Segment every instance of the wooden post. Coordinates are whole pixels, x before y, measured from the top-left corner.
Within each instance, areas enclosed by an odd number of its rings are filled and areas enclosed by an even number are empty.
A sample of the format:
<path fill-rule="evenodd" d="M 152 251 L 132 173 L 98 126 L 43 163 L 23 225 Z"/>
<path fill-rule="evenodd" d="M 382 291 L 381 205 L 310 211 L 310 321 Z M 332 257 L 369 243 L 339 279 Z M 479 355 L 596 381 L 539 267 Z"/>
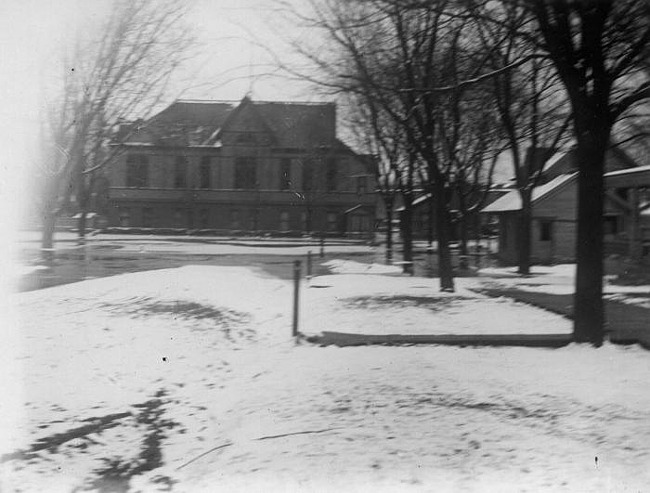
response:
<path fill-rule="evenodd" d="M 301 263 L 299 259 L 294 262 L 294 288 L 293 311 L 293 315 L 292 334 L 293 338 L 298 336 L 298 328 L 299 306 L 299 295 L 300 285 L 301 267 Z"/>
<path fill-rule="evenodd" d="M 307 253 L 307 274 L 306 276 L 308 280 L 311 279 L 312 275 L 312 253 L 310 249 Z"/>

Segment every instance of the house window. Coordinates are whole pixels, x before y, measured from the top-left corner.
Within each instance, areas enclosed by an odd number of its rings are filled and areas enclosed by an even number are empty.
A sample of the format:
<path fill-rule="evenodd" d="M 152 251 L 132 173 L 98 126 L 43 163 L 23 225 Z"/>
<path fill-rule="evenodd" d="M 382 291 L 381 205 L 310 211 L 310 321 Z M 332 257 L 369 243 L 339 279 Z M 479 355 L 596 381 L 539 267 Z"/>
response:
<path fill-rule="evenodd" d="M 280 213 L 280 231 L 289 231 L 290 229 L 290 216 L 288 211 L 283 211 L 281 212 Z"/>
<path fill-rule="evenodd" d="M 330 158 L 327 160 L 326 173 L 326 187 L 327 191 L 335 191 L 337 187 L 337 162 L 335 158 Z"/>
<path fill-rule="evenodd" d="M 350 220 L 350 230 L 354 232 L 366 232 L 370 230 L 370 221 L 368 216 L 364 213 L 356 213 L 351 215 Z"/>
<path fill-rule="evenodd" d="M 289 190 L 291 187 L 291 160 L 288 158 L 283 158 L 280 163 L 280 190 Z"/>
<path fill-rule="evenodd" d="M 360 176 L 356 177 L 356 191 L 358 194 L 362 194 L 367 192 L 367 178 L 364 176 Z"/>
<path fill-rule="evenodd" d="M 178 156 L 175 163 L 174 182 L 174 188 L 187 188 L 187 158 L 183 156 Z"/>
<path fill-rule="evenodd" d="M 209 210 L 207 209 L 200 209 L 199 214 L 200 228 L 205 229 L 209 228 Z"/>
<path fill-rule="evenodd" d="M 201 161 L 200 168 L 200 188 L 207 189 L 211 188 L 211 158 L 208 156 L 204 156 Z"/>
<path fill-rule="evenodd" d="M 604 217 L 604 235 L 615 235 L 619 233 L 618 224 L 618 220 L 617 216 L 612 215 Z"/>
<path fill-rule="evenodd" d="M 121 227 L 129 227 L 130 225 L 130 209 L 128 208 L 120 208 L 119 211 L 119 223 Z"/>
<path fill-rule="evenodd" d="M 230 224 L 232 229 L 239 229 L 240 227 L 240 217 L 239 210 L 231 210 L 230 213 Z"/>
<path fill-rule="evenodd" d="M 327 215 L 327 230 L 330 232 L 336 232 L 338 229 L 338 216 L 336 213 L 332 212 L 328 212 Z"/>
<path fill-rule="evenodd" d="M 127 157 L 126 186 L 129 187 L 143 188 L 148 186 L 148 158 L 144 155 L 130 155 Z"/>
<path fill-rule="evenodd" d="M 154 217 L 154 212 L 152 208 L 147 207 L 142 209 L 142 226 L 146 228 L 150 228 L 153 227 Z"/>
<path fill-rule="evenodd" d="M 236 159 L 235 166 L 235 180 L 234 189 L 255 189 L 257 182 L 256 170 L 257 171 L 256 161 L 254 157 L 240 157 Z"/>
<path fill-rule="evenodd" d="M 539 241 L 546 242 L 551 241 L 552 237 L 552 220 L 539 220 Z"/>

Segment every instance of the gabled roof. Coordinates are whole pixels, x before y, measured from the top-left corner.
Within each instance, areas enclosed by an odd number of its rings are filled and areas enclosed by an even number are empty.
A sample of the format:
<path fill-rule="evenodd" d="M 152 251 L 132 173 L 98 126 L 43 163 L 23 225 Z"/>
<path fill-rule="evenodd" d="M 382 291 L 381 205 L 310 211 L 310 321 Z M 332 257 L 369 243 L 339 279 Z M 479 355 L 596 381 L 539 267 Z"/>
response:
<path fill-rule="evenodd" d="M 178 146 L 207 145 L 210 138 L 223 124 L 235 107 L 234 103 L 199 101 L 187 101 L 179 100 L 174 103 L 164 110 L 142 124 L 142 130 L 131 136 L 126 142 L 150 143 L 155 145 Z"/>
<path fill-rule="evenodd" d="M 533 190 L 532 199 L 533 204 L 538 203 L 546 198 L 551 194 L 571 182 L 577 177 L 577 173 L 571 173 L 562 175 L 556 177 L 546 184 L 538 186 Z M 491 213 L 514 211 L 521 210 L 522 207 L 521 198 L 518 190 L 513 190 L 482 209 L 482 212 Z"/>
<path fill-rule="evenodd" d="M 547 198 L 550 194 L 569 183 L 577 176 L 576 150 L 573 149 L 565 153 L 556 154 L 546 161 L 543 168 L 542 180 L 548 180 L 533 189 L 533 205 Z M 635 161 L 628 156 L 622 149 L 612 148 L 607 151 L 605 159 L 605 170 L 614 170 L 605 174 L 608 186 L 614 186 L 609 183 L 617 176 L 622 178 L 630 176 L 645 176 L 641 170 L 649 167 L 637 167 Z M 514 211 L 521 210 L 521 199 L 518 191 L 514 190 L 485 207 L 481 212 L 492 213 Z M 629 177 L 624 179 L 628 181 Z"/>
<path fill-rule="evenodd" d="M 224 133 L 228 132 L 228 127 L 247 106 L 259 116 L 263 126 L 272 134 L 274 145 L 282 148 L 344 147 L 342 143 L 336 139 L 336 109 L 334 103 L 305 103 L 261 102 L 253 101 L 247 96 L 238 102 L 187 100 L 179 100 L 173 103 L 167 108 L 145 122 L 138 122 L 138 126 L 123 143 L 135 145 L 186 146 L 217 146 Z"/>

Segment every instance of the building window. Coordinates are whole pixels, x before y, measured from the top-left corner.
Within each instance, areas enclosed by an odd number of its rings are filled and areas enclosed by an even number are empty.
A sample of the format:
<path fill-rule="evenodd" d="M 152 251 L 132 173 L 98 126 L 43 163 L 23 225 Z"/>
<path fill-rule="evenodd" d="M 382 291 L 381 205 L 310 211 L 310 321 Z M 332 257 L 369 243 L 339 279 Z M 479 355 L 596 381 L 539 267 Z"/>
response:
<path fill-rule="evenodd" d="M 144 155 L 129 155 L 127 158 L 127 165 L 126 186 L 129 187 L 143 188 L 148 186 L 148 157 Z"/>
<path fill-rule="evenodd" d="M 249 144 L 254 143 L 256 142 L 256 138 L 252 132 L 241 132 L 237 137 L 236 141 L 239 143 Z"/>
<path fill-rule="evenodd" d="M 337 162 L 335 158 L 330 158 L 327 160 L 326 175 L 326 187 L 327 191 L 335 191 L 337 187 Z"/>
<path fill-rule="evenodd" d="M 338 229 L 338 216 L 336 213 L 332 212 L 328 212 L 327 215 L 327 231 L 330 232 L 336 232 Z"/>
<path fill-rule="evenodd" d="M 182 228 L 185 226 L 184 222 L 184 218 L 185 214 L 183 209 L 178 208 L 174 210 L 173 219 L 173 226 L 176 228 Z"/>
<path fill-rule="evenodd" d="M 199 213 L 200 228 L 203 229 L 207 229 L 209 226 L 209 210 L 207 209 L 201 209 Z"/>
<path fill-rule="evenodd" d="M 130 209 L 128 208 L 120 208 L 119 211 L 119 223 L 121 227 L 129 227 L 130 225 Z"/>
<path fill-rule="evenodd" d="M 204 156 L 201 161 L 200 168 L 200 188 L 207 189 L 211 188 L 211 158 L 208 156 Z"/>
<path fill-rule="evenodd" d="M 367 192 L 367 180 L 366 176 L 360 176 L 356 177 L 356 191 L 358 194 L 362 194 Z"/>
<path fill-rule="evenodd" d="M 308 191 L 312 190 L 313 186 L 313 163 L 309 160 L 305 160 L 303 166 L 302 187 L 303 191 Z"/>
<path fill-rule="evenodd" d="M 539 225 L 539 240 L 545 242 L 551 241 L 552 237 L 552 221 L 548 220 L 540 220 Z"/>
<path fill-rule="evenodd" d="M 142 226 L 146 228 L 150 228 L 153 227 L 154 217 L 154 212 L 152 208 L 142 208 Z"/>
<path fill-rule="evenodd" d="M 288 158 L 283 158 L 280 163 L 280 190 L 289 190 L 291 187 L 291 160 Z"/>
<path fill-rule="evenodd" d="M 252 209 L 248 211 L 248 229 L 254 231 L 258 229 L 258 210 L 254 209 Z"/>
<path fill-rule="evenodd" d="M 231 210 L 230 213 L 230 221 L 231 229 L 239 229 L 240 227 L 240 219 L 239 210 Z"/>
<path fill-rule="evenodd" d="M 178 156 L 175 163 L 174 182 L 174 188 L 187 188 L 187 158 L 183 156 Z"/>
<path fill-rule="evenodd" d="M 234 189 L 255 189 L 257 182 L 256 170 L 257 171 L 256 161 L 254 157 L 237 157 L 235 164 L 235 180 Z"/>
<path fill-rule="evenodd" d="M 290 230 L 290 216 L 288 211 L 284 211 L 280 212 L 280 231 L 281 231 L 285 232 Z"/>

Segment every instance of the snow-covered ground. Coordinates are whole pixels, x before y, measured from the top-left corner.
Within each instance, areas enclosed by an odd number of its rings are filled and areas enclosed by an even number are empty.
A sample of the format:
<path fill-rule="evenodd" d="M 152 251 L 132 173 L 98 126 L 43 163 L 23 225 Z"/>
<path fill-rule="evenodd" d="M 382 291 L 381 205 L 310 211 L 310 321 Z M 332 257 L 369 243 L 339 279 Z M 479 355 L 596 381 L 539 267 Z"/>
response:
<path fill-rule="evenodd" d="M 4 393 L 0 408 L 2 454 L 1 491 L 81 491 L 128 485 L 134 491 L 327 491 L 643 491 L 650 482 L 650 357 L 645 350 L 607 345 L 599 349 L 576 345 L 554 350 L 517 348 L 456 348 L 439 346 L 324 348 L 295 343 L 290 339 L 292 284 L 237 267 L 188 266 L 99 279 L 13 295 L 14 324 L 3 323 L 2 373 Z M 509 329 L 562 332 L 570 328 L 563 319 L 528 306 L 485 298 L 467 290 L 480 280 L 458 279 L 458 293 L 439 295 L 434 280 L 394 275 L 359 274 L 363 266 L 337 264 L 346 274 L 318 277 L 302 284 L 301 329 L 433 333 Z"/>
<path fill-rule="evenodd" d="M 453 293 L 438 292 L 438 279 L 405 276 L 395 277 L 373 274 L 362 274 L 363 267 L 355 271 L 354 262 L 346 261 L 342 272 L 357 272 L 348 274 L 321 276 L 308 283 L 310 287 L 304 294 L 304 313 L 302 317 L 302 333 L 315 334 L 328 331 L 364 334 L 527 334 L 571 333 L 570 321 L 558 315 L 520 303 L 508 298 L 491 298 L 467 289 L 479 286 L 476 279 L 460 278 L 455 280 L 457 290 Z M 386 266 L 369 267 L 368 272 L 379 271 Z"/>
<path fill-rule="evenodd" d="M 512 287 L 526 291 L 533 291 L 554 294 L 573 294 L 575 286 L 575 264 L 560 264 L 551 266 L 534 266 L 531 270 L 531 277 L 523 277 L 516 274 L 516 267 L 488 268 L 480 270 L 481 275 L 504 287 Z M 627 286 L 613 283 L 613 279 L 607 279 L 603 287 L 604 297 L 607 299 L 635 305 L 650 309 L 650 285 Z"/>
<path fill-rule="evenodd" d="M 124 253 L 171 253 L 191 255 L 255 254 L 274 255 L 306 255 L 310 250 L 315 254 L 320 251 L 319 239 L 303 238 L 224 237 L 190 236 L 133 235 L 101 234 L 87 236 L 87 244 L 95 248 L 111 248 Z M 375 249 L 360 241 L 354 240 L 326 239 L 324 246 L 326 253 L 362 253 L 371 252 Z M 57 232 L 55 236 L 55 249 L 60 250 L 82 250 L 77 244 L 76 233 L 64 232 Z M 39 232 L 24 231 L 16 235 L 14 243 L 21 248 L 40 248 Z"/>

